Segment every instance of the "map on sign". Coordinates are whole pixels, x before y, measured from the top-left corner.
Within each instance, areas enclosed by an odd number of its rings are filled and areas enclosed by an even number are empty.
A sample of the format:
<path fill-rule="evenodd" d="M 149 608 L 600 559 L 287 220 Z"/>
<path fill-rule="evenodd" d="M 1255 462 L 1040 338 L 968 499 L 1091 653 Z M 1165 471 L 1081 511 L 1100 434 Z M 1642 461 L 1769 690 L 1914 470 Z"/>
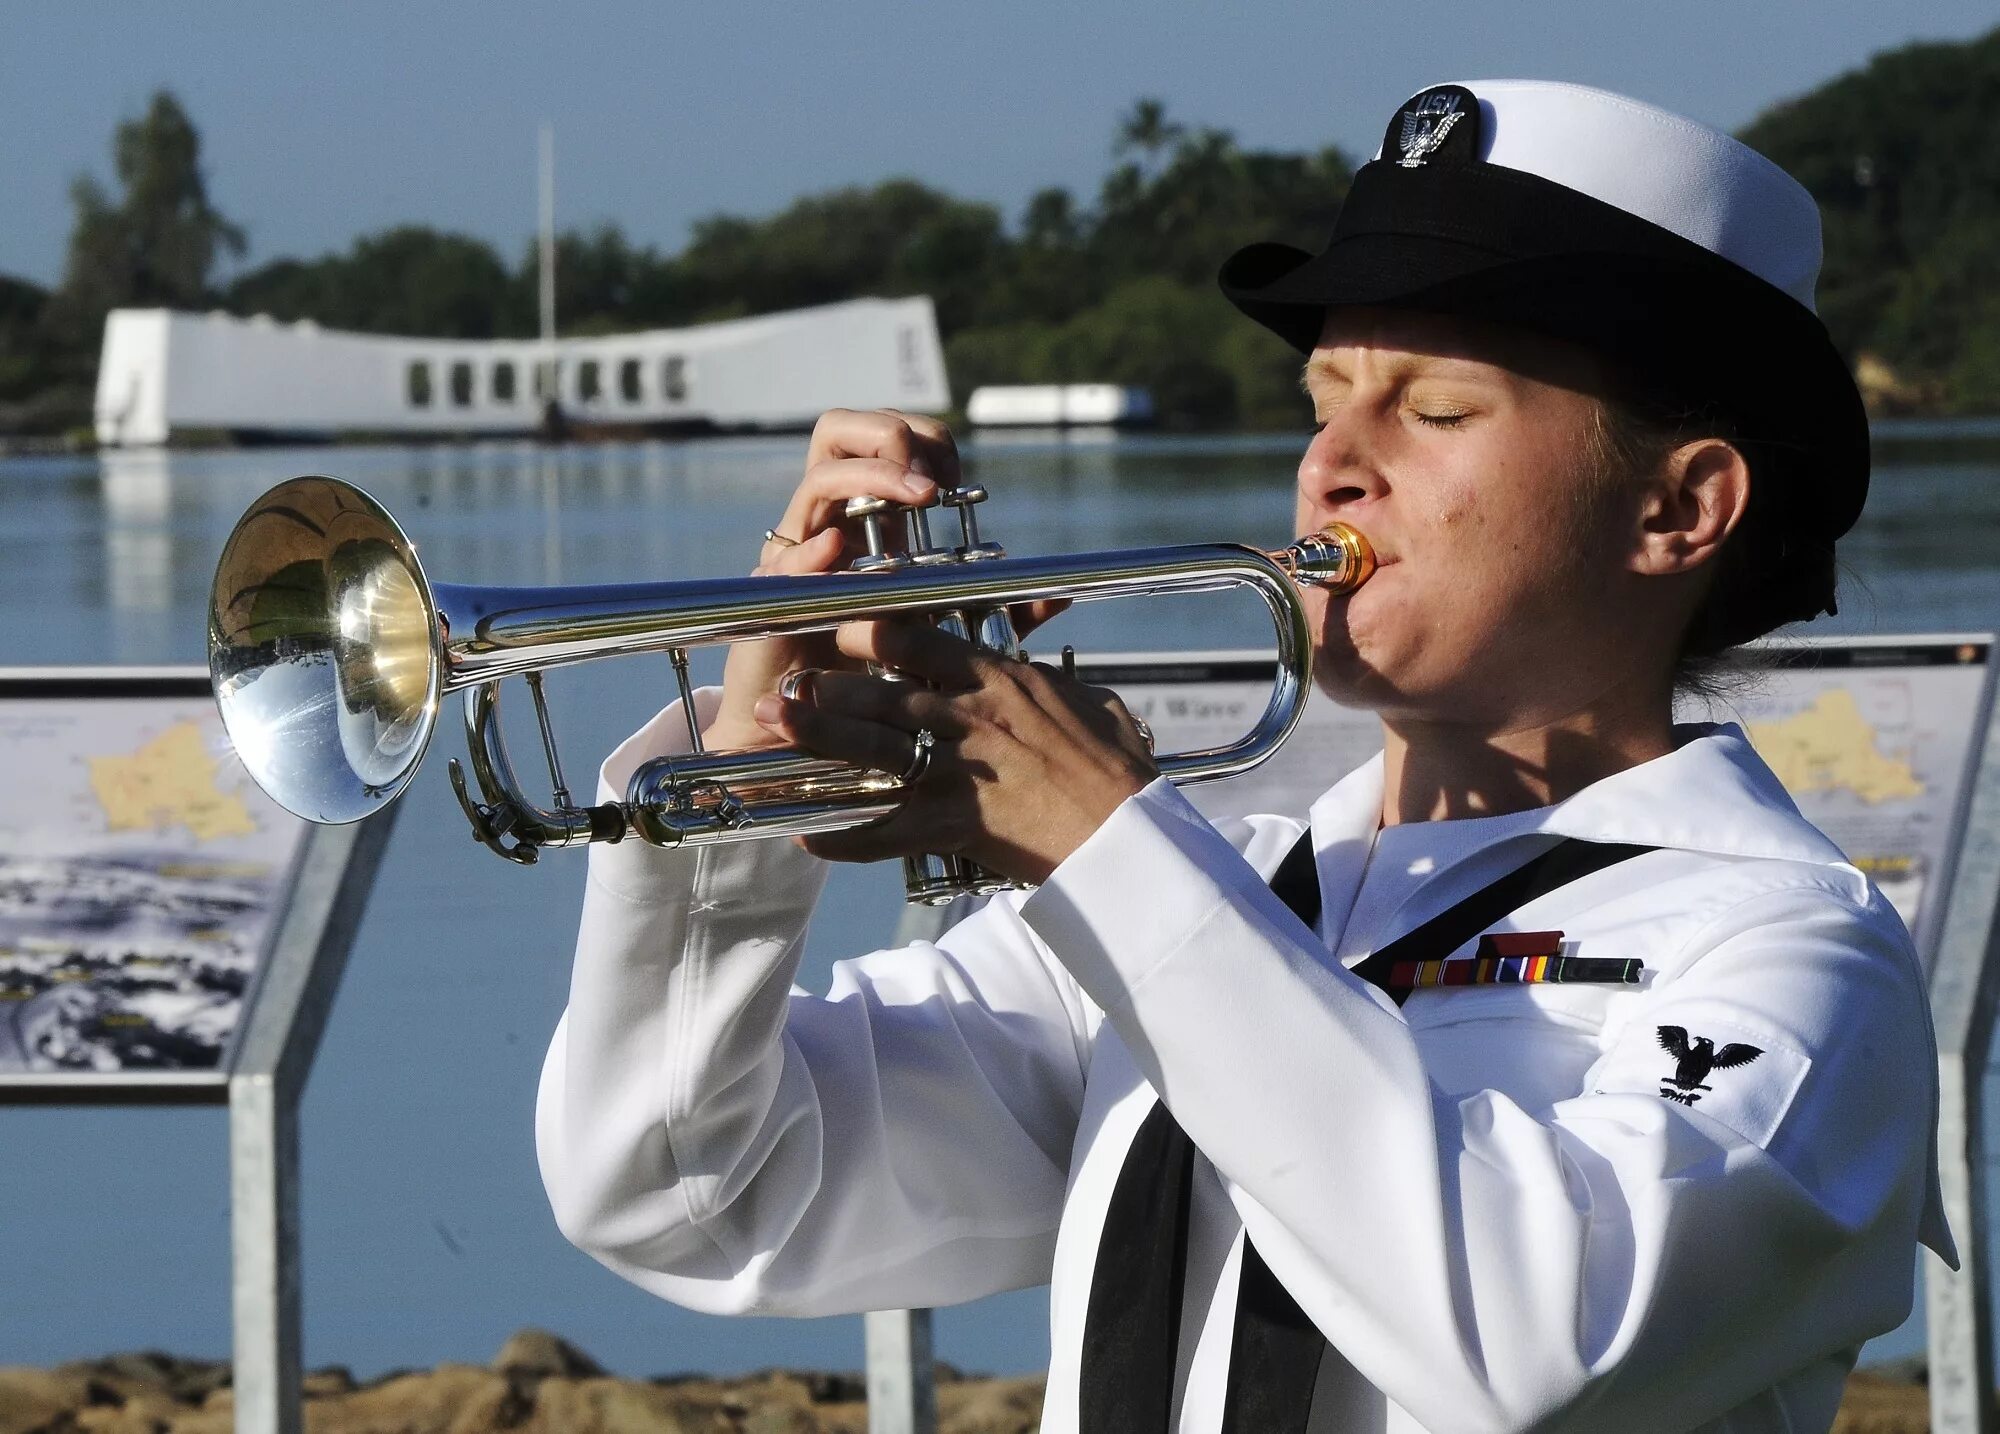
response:
<path fill-rule="evenodd" d="M 1942 907 L 1933 897 L 1935 876 L 1949 868 L 1988 702 L 1991 638 L 1817 640 L 1768 651 L 1760 660 L 1771 664 L 1723 701 L 1684 704 L 1681 719 L 1737 722 L 1810 820 L 1832 838 L 1898 908 L 1928 960 Z M 1225 745 L 1250 730 L 1269 701 L 1272 660 L 1254 653 L 1080 657 L 1079 676 L 1117 689 L 1132 711 L 1151 725 L 1162 752 Z M 1241 777 L 1187 788 L 1190 798 L 1212 821 L 1266 811 L 1302 816 L 1325 788 L 1380 750 L 1379 728 L 1370 714 L 1343 709 L 1315 693 L 1298 730 L 1268 762 Z"/>
<path fill-rule="evenodd" d="M 1783 664 L 1714 712 L 1716 720 L 1736 720 L 1805 813 L 1890 898 L 1926 953 L 1943 909 L 1928 898 L 1937 874 L 1948 867 L 1971 774 L 1970 760 L 1980 737 L 1991 644 L 1982 639 L 1967 642 L 1827 643 L 1783 653 Z"/>
<path fill-rule="evenodd" d="M 1855 692 L 1845 686 L 1817 694 L 1808 707 L 1747 724 L 1748 736 L 1786 788 L 1802 798 L 1847 793 L 1869 806 L 1922 797 L 1930 788 L 1916 776 L 1910 745 L 1885 751 L 1884 742 L 1890 728 L 1865 716 Z M 1909 728 L 1908 686 L 1902 692 L 1901 729 Z"/>
<path fill-rule="evenodd" d="M 198 722 L 178 721 L 131 753 L 87 756 L 90 785 L 110 832 L 182 830 L 198 841 L 207 842 L 230 836 L 253 836 L 257 829 L 242 794 L 222 790 L 217 781 L 222 759 L 209 750 L 212 738 Z"/>
<path fill-rule="evenodd" d="M 223 1069 L 305 826 L 262 796 L 232 754 L 204 680 L 173 677 L 42 678 L 0 673 L 0 763 L 10 800 L 0 807 L 0 1075 Z"/>

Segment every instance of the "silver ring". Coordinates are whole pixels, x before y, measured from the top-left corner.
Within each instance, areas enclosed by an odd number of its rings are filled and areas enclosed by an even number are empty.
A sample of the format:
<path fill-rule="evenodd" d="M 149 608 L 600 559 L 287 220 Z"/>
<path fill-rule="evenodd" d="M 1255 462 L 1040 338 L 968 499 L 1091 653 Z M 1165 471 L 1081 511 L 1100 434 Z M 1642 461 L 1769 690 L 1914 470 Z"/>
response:
<path fill-rule="evenodd" d="M 1154 734 L 1152 728 L 1144 719 L 1135 715 L 1130 718 L 1133 725 L 1148 747 L 1149 753 L 1156 750 Z"/>
<path fill-rule="evenodd" d="M 809 668 L 789 671 L 779 680 L 777 692 L 783 699 L 794 702 L 810 700 L 811 685 L 820 670 Z"/>
<path fill-rule="evenodd" d="M 927 728 L 919 728 L 913 738 L 914 747 L 910 763 L 898 780 L 905 786 L 913 785 L 921 779 L 931 764 L 936 743 L 935 735 Z"/>
<path fill-rule="evenodd" d="M 800 540 L 794 539 L 780 533 L 774 528 L 766 528 L 763 535 L 766 540 L 780 543 L 787 547 L 800 546 Z"/>

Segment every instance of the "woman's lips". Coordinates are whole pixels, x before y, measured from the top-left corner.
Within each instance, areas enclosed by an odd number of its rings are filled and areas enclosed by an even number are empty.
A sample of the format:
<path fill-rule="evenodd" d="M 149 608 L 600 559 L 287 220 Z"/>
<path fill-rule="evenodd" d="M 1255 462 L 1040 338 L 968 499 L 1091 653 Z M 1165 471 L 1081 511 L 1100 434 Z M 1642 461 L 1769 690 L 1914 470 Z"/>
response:
<path fill-rule="evenodd" d="M 1398 559 L 1392 556 L 1386 557 L 1377 552 L 1373 568 L 1366 580 L 1345 595 L 1351 600 L 1382 580 L 1386 571 L 1398 565 Z"/>

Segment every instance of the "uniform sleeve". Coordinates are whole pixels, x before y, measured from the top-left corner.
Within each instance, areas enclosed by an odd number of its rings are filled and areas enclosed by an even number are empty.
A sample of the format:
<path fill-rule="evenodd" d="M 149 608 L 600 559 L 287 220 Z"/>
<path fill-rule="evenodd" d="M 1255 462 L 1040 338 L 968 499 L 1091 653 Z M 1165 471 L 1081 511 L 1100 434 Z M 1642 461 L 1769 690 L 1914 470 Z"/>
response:
<path fill-rule="evenodd" d="M 1446 1098 L 1428 1078 L 1410 1026 L 1371 989 L 1327 960 L 1317 941 L 1173 790 L 1158 783 L 1127 803 L 1023 908 L 1024 919 L 1065 959 L 1194 1141 L 1226 1177 L 1252 1241 L 1307 1314 L 1364 1376 L 1429 1429 L 1679 1431 L 1711 1419 L 1802 1367 L 1895 1326 L 1910 1309 L 1916 1237 L 1929 1185 L 1935 1063 L 1921 983 L 1900 927 L 1883 907 L 1857 903 L 1829 870 L 1820 885 L 1765 892 L 1712 919 L 1616 1034 L 1574 1097 L 1531 1111 L 1492 1090 Z M 1713 1040 L 1684 1071 L 1662 1028 Z"/>
<path fill-rule="evenodd" d="M 635 842 L 593 847 L 568 1006 L 547 1051 L 537 1103 L 537 1149 L 546 1190 L 564 1235 L 622 1276 L 672 1301 L 707 1312 L 807 1315 L 947 1303 L 1047 1280 L 1082 1091 L 1087 1009 L 1073 980 L 1046 959 L 1010 904 L 993 902 L 939 940 L 841 963 L 824 998 L 791 984 L 825 866 L 783 839 L 667 852 Z M 671 708 L 606 762 L 605 785 L 617 793 L 641 757 L 669 749 L 682 720 Z"/>

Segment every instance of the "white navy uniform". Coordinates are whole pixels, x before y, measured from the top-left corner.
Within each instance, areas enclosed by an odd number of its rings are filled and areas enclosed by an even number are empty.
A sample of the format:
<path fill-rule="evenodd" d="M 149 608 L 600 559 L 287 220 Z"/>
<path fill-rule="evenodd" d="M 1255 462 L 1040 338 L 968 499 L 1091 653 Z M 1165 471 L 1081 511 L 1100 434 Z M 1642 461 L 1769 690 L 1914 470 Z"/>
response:
<path fill-rule="evenodd" d="M 1198 1147 L 1173 1414 L 1183 1434 L 1218 1430 L 1244 1235 L 1330 1343 L 1312 1402 L 1312 1430 L 1823 1430 L 1861 1343 L 1908 1314 L 1918 1240 L 1950 1257 L 1935 1185 L 1935 1055 L 1923 980 L 1904 928 L 1884 899 L 1798 811 L 1734 727 L 1679 728 L 1679 749 L 1533 812 L 1378 829 L 1380 758 L 1325 793 L 1309 819 L 1324 905 L 1314 934 L 1264 884 L 1301 829 L 1273 816 L 1215 829 L 1163 780 L 1131 798 L 1034 893 L 994 901 L 939 940 L 841 963 L 824 998 L 791 984 L 825 866 L 785 841 L 669 853 L 632 843 L 593 849 L 569 1006 L 548 1051 L 536 1121 L 542 1172 L 561 1230 L 617 1273 L 678 1304 L 709 1312 L 805 1315 L 949 1303 L 1049 1281 L 1053 1346 L 1043 1430 L 1075 1429 L 1083 1322 L 1104 1211 L 1136 1127 L 1160 1097 Z M 1639 985 L 1494 985 L 1417 990 L 1400 1009 L 1345 968 L 1565 837 L 1660 847 L 1530 903 L 1502 929 L 1563 931 L 1567 953 L 1643 961 Z M 605 763 L 607 796 L 647 757 L 675 750 L 686 726 L 670 708 Z M 1760 1053 L 1683 1082 L 1661 1028 Z"/>

